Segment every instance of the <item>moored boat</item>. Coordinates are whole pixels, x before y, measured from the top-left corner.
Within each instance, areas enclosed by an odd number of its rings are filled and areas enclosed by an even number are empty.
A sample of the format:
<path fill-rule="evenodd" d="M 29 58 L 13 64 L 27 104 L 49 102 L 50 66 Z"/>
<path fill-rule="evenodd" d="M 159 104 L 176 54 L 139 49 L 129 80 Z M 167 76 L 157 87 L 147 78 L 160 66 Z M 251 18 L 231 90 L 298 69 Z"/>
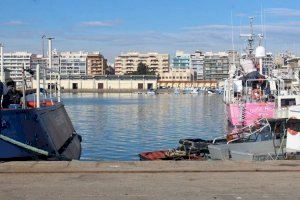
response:
<path fill-rule="evenodd" d="M 17 160 L 65 160 L 80 159 L 81 153 L 81 136 L 77 134 L 61 100 L 60 89 L 60 84 L 55 84 L 57 90 L 56 97 L 52 96 L 51 92 L 52 84 L 50 87 L 50 96 L 46 96 L 45 89 L 40 87 L 40 68 L 37 64 L 35 75 L 35 85 L 36 89 L 32 89 L 26 92 L 26 81 L 28 78 L 25 74 L 25 67 L 22 67 L 22 92 L 17 91 L 15 84 L 9 86 L 1 84 L 7 88 L 7 92 L 1 91 L 1 95 L 5 101 L 5 105 L 2 101 L 1 112 L 0 153 L 0 161 Z M 2 73 L 1 78 L 3 84 L 6 77 Z M 58 79 L 56 83 L 59 83 L 59 72 L 55 72 Z M 4 72 L 4 67 L 2 64 L 1 71 Z M 50 69 L 44 68 L 44 73 Z M 42 91 L 44 94 L 40 95 Z"/>

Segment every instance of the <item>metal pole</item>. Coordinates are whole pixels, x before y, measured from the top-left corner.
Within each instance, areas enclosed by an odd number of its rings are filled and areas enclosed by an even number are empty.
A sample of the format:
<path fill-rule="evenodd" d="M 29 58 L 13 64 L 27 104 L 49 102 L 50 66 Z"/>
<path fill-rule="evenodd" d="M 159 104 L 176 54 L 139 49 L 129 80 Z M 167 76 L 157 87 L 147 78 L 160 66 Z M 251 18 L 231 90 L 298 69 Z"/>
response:
<path fill-rule="evenodd" d="M 36 69 L 36 85 L 37 83 L 36 90 L 36 107 L 39 108 L 40 108 L 40 66 L 41 65 L 37 64 Z"/>
<path fill-rule="evenodd" d="M 23 95 L 22 102 L 22 108 L 25 109 L 26 107 L 26 91 L 25 84 L 26 86 L 26 82 L 25 78 L 26 80 L 25 73 L 25 63 L 23 63 L 22 72 L 22 91 Z"/>
<path fill-rule="evenodd" d="M 44 41 L 46 36 L 44 35 L 42 35 L 42 61 L 44 62 L 45 55 L 44 50 L 44 45 L 45 47 L 44 43 L 46 41 Z M 46 89 L 46 69 L 44 69 L 43 72 L 43 89 L 47 90 Z M 47 66 L 45 65 L 41 66 L 45 68 Z"/>
<path fill-rule="evenodd" d="M 49 80 L 50 84 L 50 88 L 49 92 L 50 94 L 50 98 L 52 98 L 52 39 L 55 39 L 53 38 L 48 38 L 48 49 L 49 63 L 50 73 L 49 71 L 50 78 L 50 82 Z"/>
<path fill-rule="evenodd" d="M 262 58 L 259 59 L 260 70 L 260 74 L 263 74 L 263 68 L 262 64 L 263 66 Z"/>
<path fill-rule="evenodd" d="M 58 94 L 57 99 L 58 97 L 58 102 L 61 102 L 61 77 L 59 72 L 58 74 Z"/>
<path fill-rule="evenodd" d="M 3 83 L 5 82 L 4 78 L 5 80 L 4 75 L 4 59 L 3 48 L 3 44 L 0 43 L 0 48 L 1 62 L 1 82 Z"/>
<path fill-rule="evenodd" d="M 43 70 L 43 89 L 47 90 L 46 89 L 46 78 L 47 74 L 45 73 L 47 73 L 45 67 Z M 46 66 L 47 65 L 43 66 L 46 67 Z"/>

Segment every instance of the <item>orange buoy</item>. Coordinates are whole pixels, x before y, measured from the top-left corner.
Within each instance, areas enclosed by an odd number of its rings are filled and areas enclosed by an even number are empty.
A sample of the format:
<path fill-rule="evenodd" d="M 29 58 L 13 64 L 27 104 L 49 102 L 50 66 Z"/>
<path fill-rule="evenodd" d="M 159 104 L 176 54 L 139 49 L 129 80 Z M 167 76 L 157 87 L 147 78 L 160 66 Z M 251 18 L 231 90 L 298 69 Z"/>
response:
<path fill-rule="evenodd" d="M 52 106 L 56 103 L 54 101 L 48 100 L 44 100 L 40 102 L 41 107 L 42 106 L 47 106 L 45 107 Z M 32 108 L 36 108 L 37 104 L 37 102 L 35 101 L 27 101 L 27 107 Z"/>

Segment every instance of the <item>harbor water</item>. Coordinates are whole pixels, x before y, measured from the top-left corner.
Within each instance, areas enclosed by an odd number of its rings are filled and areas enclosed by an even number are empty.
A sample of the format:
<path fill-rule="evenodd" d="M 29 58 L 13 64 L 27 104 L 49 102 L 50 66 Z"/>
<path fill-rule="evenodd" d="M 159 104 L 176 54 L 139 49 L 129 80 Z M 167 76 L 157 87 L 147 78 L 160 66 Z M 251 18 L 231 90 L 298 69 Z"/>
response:
<path fill-rule="evenodd" d="M 114 93 L 108 93 L 100 94 L 96 93 L 90 94 L 83 93 L 73 94 L 63 94 L 64 104 L 77 132 L 82 135 L 83 139 L 82 146 L 83 150 L 81 160 L 108 161 L 128 161 L 139 160 L 138 153 L 146 151 L 150 151 L 162 149 L 170 149 L 178 146 L 179 139 L 184 138 L 199 138 L 210 139 L 225 133 L 227 126 L 227 122 L 225 116 L 225 108 L 220 95 L 206 95 L 202 94 L 196 95 L 187 94 L 183 95 L 167 94 L 152 95 L 123 93 L 118 94 Z"/>

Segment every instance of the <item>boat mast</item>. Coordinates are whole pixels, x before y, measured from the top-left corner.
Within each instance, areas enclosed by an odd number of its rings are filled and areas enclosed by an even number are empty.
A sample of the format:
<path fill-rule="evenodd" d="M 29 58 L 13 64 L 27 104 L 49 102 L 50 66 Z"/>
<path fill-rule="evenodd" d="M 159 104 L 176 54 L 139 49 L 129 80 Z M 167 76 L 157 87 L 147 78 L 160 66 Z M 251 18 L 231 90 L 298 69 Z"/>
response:
<path fill-rule="evenodd" d="M 247 53 L 247 57 L 249 58 L 253 58 L 254 57 L 253 53 L 254 49 L 253 50 L 254 43 L 254 39 L 253 24 L 254 17 L 249 17 L 250 21 L 250 34 L 240 34 L 240 37 L 245 37 L 247 38 L 247 42 L 248 44 L 246 49 Z"/>
<path fill-rule="evenodd" d="M 3 45 L 4 44 L 0 43 L 0 48 L 1 62 L 1 82 L 3 83 L 5 82 L 4 78 L 5 80 L 4 75 L 4 56 L 3 49 Z"/>

